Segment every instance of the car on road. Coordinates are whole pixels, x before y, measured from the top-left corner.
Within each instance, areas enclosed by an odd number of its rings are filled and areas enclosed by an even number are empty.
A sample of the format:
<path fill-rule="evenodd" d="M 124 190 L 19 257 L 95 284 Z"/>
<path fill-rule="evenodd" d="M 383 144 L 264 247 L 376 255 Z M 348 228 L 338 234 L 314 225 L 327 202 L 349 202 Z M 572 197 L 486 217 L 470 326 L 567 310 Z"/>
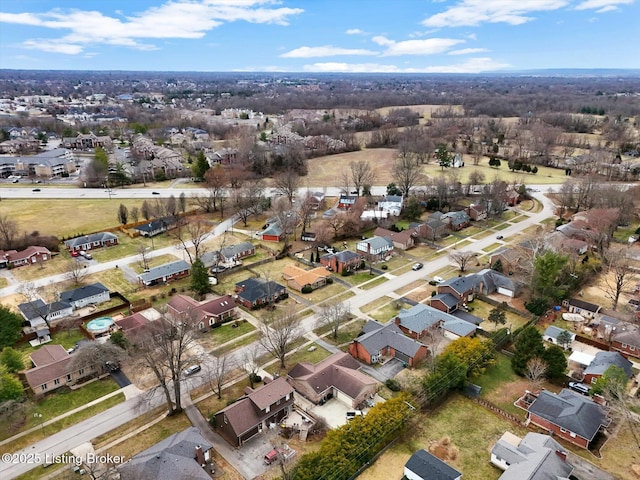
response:
<path fill-rule="evenodd" d="M 412 266 L 412 270 L 416 271 L 421 269 L 423 268 L 423 264 L 421 263 L 416 263 Z"/>
<path fill-rule="evenodd" d="M 499 235 L 495 238 L 499 240 L 505 239 L 504 238 L 504 236 L 503 235 Z"/>
<path fill-rule="evenodd" d="M 437 282 L 435 283 L 440 283 L 444 282 L 444 279 L 443 278 L 439 276 L 435 276 L 434 278 L 433 276 L 433 281 Z"/>
<path fill-rule="evenodd" d="M 32 192 L 39 192 L 42 190 L 39 188 L 36 188 L 32 189 Z"/>
<path fill-rule="evenodd" d="M 160 195 L 160 193 L 156 191 L 154 191 L 153 190 L 152 195 Z"/>
<path fill-rule="evenodd" d="M 185 376 L 189 376 L 201 371 L 201 366 L 199 365 L 193 365 L 184 370 L 184 374 Z"/>
<path fill-rule="evenodd" d="M 591 388 L 589 385 L 583 383 L 577 382 L 569 382 L 568 385 L 570 389 L 575 391 L 584 395 L 589 395 Z"/>

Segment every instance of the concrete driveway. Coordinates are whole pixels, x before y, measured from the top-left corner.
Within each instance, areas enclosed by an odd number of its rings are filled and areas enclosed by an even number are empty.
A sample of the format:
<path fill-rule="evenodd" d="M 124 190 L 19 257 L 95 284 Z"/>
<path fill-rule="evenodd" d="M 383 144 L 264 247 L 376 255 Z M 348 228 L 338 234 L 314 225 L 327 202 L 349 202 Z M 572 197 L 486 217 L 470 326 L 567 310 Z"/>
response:
<path fill-rule="evenodd" d="M 385 383 L 388 379 L 392 379 L 401 371 L 405 368 L 400 360 L 396 358 L 392 358 L 380 366 L 375 367 L 375 368 L 369 365 L 362 365 L 361 370 L 382 383 Z"/>

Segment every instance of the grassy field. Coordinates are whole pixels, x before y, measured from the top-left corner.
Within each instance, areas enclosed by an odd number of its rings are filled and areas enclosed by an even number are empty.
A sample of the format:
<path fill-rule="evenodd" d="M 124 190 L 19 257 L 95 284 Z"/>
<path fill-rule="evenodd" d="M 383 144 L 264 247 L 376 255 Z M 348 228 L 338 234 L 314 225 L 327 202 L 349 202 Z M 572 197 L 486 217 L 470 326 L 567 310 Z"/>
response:
<path fill-rule="evenodd" d="M 419 415 L 412 423 L 404 437 L 379 457 L 371 467 L 357 478 L 364 480 L 377 480 L 383 478 L 398 478 L 398 472 L 402 472 L 404 464 L 415 451 L 422 448 L 429 450 L 429 446 L 448 437 L 450 441 L 448 451 L 450 457 L 444 460 L 454 468 L 463 473 L 463 478 L 473 480 L 496 480 L 503 472 L 489 464 L 489 450 L 506 430 L 518 435 L 525 435 L 527 430 L 515 426 L 506 420 L 492 413 L 460 395 L 454 395 L 434 412 Z"/>

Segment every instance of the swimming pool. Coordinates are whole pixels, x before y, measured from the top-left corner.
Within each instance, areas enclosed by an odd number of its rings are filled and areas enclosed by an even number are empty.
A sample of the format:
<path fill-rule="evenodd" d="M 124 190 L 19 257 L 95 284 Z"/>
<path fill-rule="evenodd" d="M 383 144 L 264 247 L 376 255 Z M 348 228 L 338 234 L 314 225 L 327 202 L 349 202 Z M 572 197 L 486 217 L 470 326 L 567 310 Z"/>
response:
<path fill-rule="evenodd" d="M 106 332 L 111 328 L 114 323 L 113 319 L 110 317 L 99 317 L 88 322 L 86 326 L 87 331 L 93 334 L 98 334 Z"/>

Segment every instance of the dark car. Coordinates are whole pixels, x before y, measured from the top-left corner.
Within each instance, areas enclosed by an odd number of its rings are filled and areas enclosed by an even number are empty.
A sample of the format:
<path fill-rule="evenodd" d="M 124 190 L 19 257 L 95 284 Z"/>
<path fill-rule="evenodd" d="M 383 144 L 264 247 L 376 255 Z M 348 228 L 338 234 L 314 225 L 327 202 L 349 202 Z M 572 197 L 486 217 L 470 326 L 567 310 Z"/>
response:
<path fill-rule="evenodd" d="M 35 188 L 31 191 L 34 192 L 39 192 L 42 190 L 39 188 Z"/>
<path fill-rule="evenodd" d="M 119 370 L 120 368 L 119 364 L 117 362 L 111 361 L 107 361 L 106 363 L 105 361 L 105 366 L 109 371 L 114 372 Z"/>
<path fill-rule="evenodd" d="M 499 240 L 505 239 L 504 238 L 504 236 L 503 235 L 499 235 L 495 238 Z"/>
<path fill-rule="evenodd" d="M 160 195 L 160 193 L 156 191 L 154 191 L 153 190 L 152 195 Z"/>

